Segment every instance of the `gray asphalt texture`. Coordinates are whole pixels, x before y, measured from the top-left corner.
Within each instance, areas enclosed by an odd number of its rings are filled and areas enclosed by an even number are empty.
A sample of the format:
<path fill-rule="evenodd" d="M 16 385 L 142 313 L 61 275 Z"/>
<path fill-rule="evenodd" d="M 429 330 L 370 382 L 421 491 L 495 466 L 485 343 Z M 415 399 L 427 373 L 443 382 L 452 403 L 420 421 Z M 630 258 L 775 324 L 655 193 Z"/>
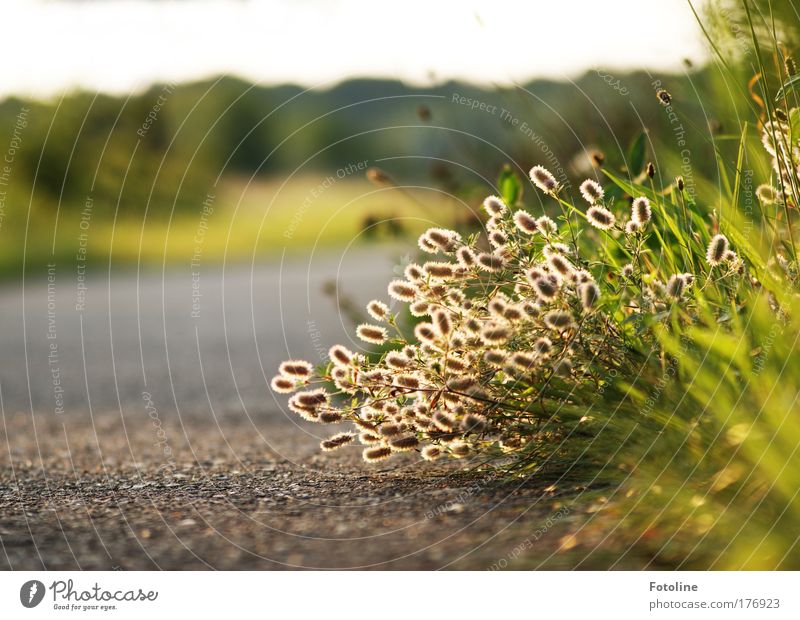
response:
<path fill-rule="evenodd" d="M 357 447 L 321 455 L 318 441 L 337 429 L 302 423 L 269 390 L 268 383 L 280 360 L 295 356 L 319 362 L 332 342 L 359 346 L 349 338 L 353 324 L 323 292 L 324 283 L 338 280 L 345 295 L 359 307 L 374 297 L 385 299 L 386 282 L 393 276 L 393 258 L 364 249 L 345 254 L 321 253 L 262 264 L 197 269 L 137 270 L 94 271 L 87 281 L 83 308 L 74 265 L 28 274 L 25 285 L 6 283 L 0 291 L 0 395 L 3 399 L 0 432 L 0 566 L 7 569 L 345 569 L 535 568 L 604 567 L 592 540 L 571 537 L 587 516 L 563 509 L 579 490 L 543 477 L 514 484 L 481 474 L 464 474 L 456 464 L 430 465 L 411 455 L 376 465 L 362 464 Z"/>

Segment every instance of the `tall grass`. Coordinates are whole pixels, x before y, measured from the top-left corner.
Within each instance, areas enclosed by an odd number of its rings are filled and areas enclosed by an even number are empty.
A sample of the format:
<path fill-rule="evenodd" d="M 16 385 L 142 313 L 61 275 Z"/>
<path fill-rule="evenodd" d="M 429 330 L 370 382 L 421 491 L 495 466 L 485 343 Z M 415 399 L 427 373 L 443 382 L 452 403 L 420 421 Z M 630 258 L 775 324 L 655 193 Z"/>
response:
<path fill-rule="evenodd" d="M 751 36 L 755 80 L 739 90 L 752 112 L 737 132 L 714 144 L 718 170 L 715 197 L 693 197 L 682 181 L 650 166 L 603 170 L 604 188 L 589 179 L 580 187 L 589 207 L 565 193 L 548 171 L 536 165 L 530 173 L 558 224 L 541 225 L 523 208 L 521 187 L 505 174 L 498 184 L 504 199 L 487 198 L 486 239 L 433 228 L 419 240 L 422 251 L 445 257 L 406 271 L 408 281 L 390 284 L 389 294 L 411 305 L 413 315 L 432 318 L 416 326 L 416 338 L 404 336 L 401 314 L 381 310 L 372 315 L 397 331 L 396 337 L 380 326 L 361 326 L 359 336 L 395 349 L 371 359 L 339 347 L 331 348 L 331 363 L 316 370 L 298 361 L 285 364 L 272 386 L 288 393 L 317 381 L 339 391 L 330 394 L 323 388 L 292 395 L 289 406 L 311 422 L 354 422 L 369 462 L 421 448 L 425 458 L 472 456 L 517 476 L 535 476 L 546 466 L 561 479 L 609 486 L 616 523 L 603 523 L 616 565 L 631 552 L 660 568 L 800 568 L 800 423 L 797 400 L 800 387 L 797 208 L 800 201 L 800 121 L 795 92 L 800 81 L 766 18 L 743 5 Z M 354 444 L 355 433 L 337 433 L 321 445 L 327 451 Z M 722 56 L 719 70 L 730 80 L 740 80 L 740 73 Z"/>

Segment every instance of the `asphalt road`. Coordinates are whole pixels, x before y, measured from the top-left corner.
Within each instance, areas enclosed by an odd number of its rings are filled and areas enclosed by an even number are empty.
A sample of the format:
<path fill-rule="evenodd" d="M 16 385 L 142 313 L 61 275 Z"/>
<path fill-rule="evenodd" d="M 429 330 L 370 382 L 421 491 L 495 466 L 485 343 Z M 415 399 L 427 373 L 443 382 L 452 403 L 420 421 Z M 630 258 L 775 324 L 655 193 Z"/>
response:
<path fill-rule="evenodd" d="M 7 283 L 0 292 L 0 394 L 3 398 L 0 444 L 0 567 L 18 569 L 196 569 L 375 568 L 604 567 L 606 562 L 588 534 L 572 537 L 588 517 L 567 508 L 580 489 L 543 477 L 520 484 L 478 475 L 465 476 L 454 465 L 430 466 L 411 456 L 376 467 L 361 463 L 357 449 L 322 456 L 316 447 L 327 429 L 301 422 L 270 393 L 267 385 L 278 363 L 289 356 L 319 361 L 332 342 L 347 342 L 352 323 L 322 291 L 324 283 L 339 278 L 344 292 L 359 307 L 373 297 L 385 298 L 385 284 L 392 275 L 392 258 L 363 250 L 343 255 L 322 254 L 264 265 L 138 272 L 93 273 L 82 286 L 73 266 L 30 275 L 24 287 Z"/>

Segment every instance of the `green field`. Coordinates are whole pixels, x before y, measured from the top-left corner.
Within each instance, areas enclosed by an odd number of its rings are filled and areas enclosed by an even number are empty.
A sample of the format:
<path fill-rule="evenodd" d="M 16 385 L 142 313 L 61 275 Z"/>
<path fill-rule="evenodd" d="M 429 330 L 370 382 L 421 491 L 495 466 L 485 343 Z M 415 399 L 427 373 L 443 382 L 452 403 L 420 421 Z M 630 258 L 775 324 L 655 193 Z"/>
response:
<path fill-rule="evenodd" d="M 20 214 L 6 219 L 0 251 L 0 269 L 6 278 L 19 274 L 24 260 L 30 273 L 52 262 L 78 262 L 82 251 L 88 265 L 107 265 L 109 260 L 119 265 L 140 263 L 146 265 L 208 263 L 249 260 L 255 257 L 274 256 L 316 247 L 342 247 L 352 243 L 365 243 L 405 234 L 415 234 L 433 224 L 450 221 L 462 207 L 455 200 L 435 191 L 413 190 L 375 186 L 360 175 L 339 179 L 333 174 L 320 173 L 248 182 L 241 179 L 224 179 L 220 183 L 218 192 L 192 211 L 183 210 L 170 218 L 169 207 L 151 208 L 146 216 L 95 219 L 79 209 L 62 209 L 56 226 L 51 212 Z"/>

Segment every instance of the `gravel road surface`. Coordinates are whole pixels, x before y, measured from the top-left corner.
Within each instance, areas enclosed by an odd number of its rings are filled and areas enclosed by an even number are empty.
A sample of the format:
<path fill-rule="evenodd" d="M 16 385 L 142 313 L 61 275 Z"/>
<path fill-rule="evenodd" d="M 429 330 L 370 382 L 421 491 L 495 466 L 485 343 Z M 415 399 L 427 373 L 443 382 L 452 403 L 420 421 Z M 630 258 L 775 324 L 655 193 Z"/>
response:
<path fill-rule="evenodd" d="M 357 449 L 322 456 L 316 447 L 327 429 L 299 421 L 269 392 L 268 381 L 280 361 L 291 356 L 318 361 L 333 341 L 347 343 L 351 322 L 322 291 L 325 282 L 338 279 L 359 308 L 372 297 L 385 298 L 385 283 L 392 275 L 392 258 L 362 249 L 343 255 L 321 254 L 260 265 L 196 270 L 94 272 L 82 286 L 73 266 L 30 274 L 25 286 L 6 283 L 0 292 L 0 405 L 0 565 L 8 569 L 384 569 L 604 567 L 608 561 L 595 548 L 601 534 L 573 536 L 590 517 L 569 509 L 570 499 L 583 490 L 546 477 L 513 484 L 482 475 L 466 475 L 452 465 L 430 466 L 412 456 L 375 467 L 361 463 Z"/>

